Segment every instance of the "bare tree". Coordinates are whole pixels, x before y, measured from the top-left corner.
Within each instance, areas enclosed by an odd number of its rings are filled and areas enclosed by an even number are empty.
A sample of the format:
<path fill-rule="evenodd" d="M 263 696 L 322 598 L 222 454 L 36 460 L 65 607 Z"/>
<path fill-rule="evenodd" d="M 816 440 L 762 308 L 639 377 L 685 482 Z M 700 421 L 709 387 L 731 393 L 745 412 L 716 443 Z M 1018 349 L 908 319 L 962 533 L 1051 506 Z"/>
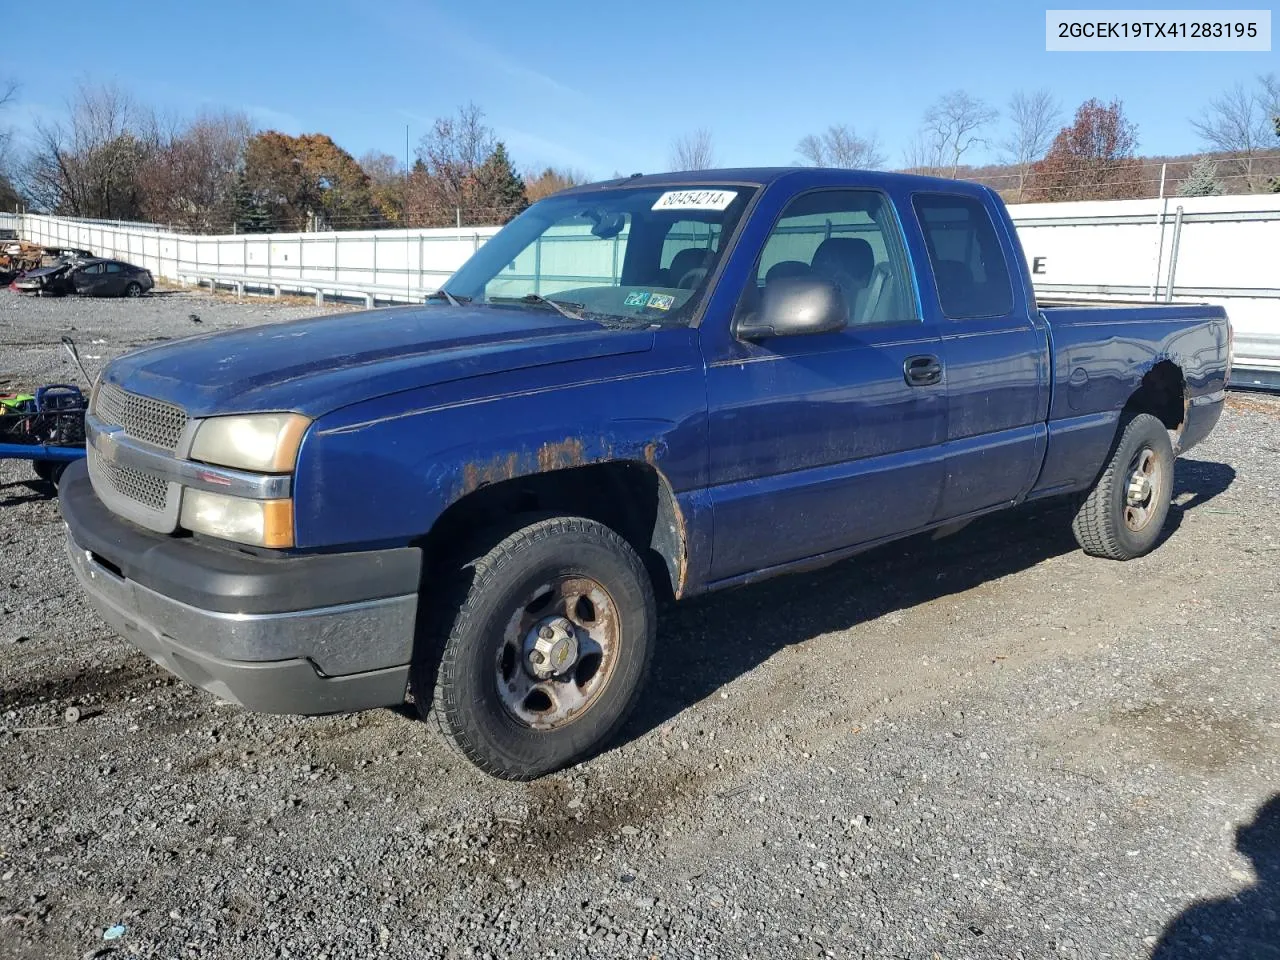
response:
<path fill-rule="evenodd" d="M 830 126 L 824 133 L 807 135 L 798 142 L 796 150 L 807 165 L 821 167 L 874 169 L 883 165 L 885 159 L 876 136 L 860 137 L 852 127 L 841 124 Z"/>
<path fill-rule="evenodd" d="M 1192 126 L 1207 147 L 1227 154 L 1236 161 L 1235 165 L 1239 175 L 1244 177 L 1249 191 L 1264 189 L 1268 178 L 1255 170 L 1255 161 L 1260 153 L 1270 147 L 1275 116 L 1280 115 L 1280 79 L 1274 74 L 1260 75 L 1252 88 L 1239 83 L 1210 102 L 1198 118 L 1191 121 Z"/>
<path fill-rule="evenodd" d="M 396 157 L 388 153 L 375 149 L 367 152 L 359 158 L 358 162 L 375 186 L 384 186 L 403 178 L 405 172 L 401 169 L 401 164 Z"/>
<path fill-rule="evenodd" d="M 453 222 L 455 212 L 467 206 L 468 192 L 479 168 L 494 151 L 496 142 L 493 132 L 484 122 L 484 112 L 472 102 L 458 109 L 456 115 L 437 118 L 430 133 L 423 137 L 417 149 L 418 164 L 408 184 L 408 205 L 410 217 L 422 223 L 433 225 Z"/>
<path fill-rule="evenodd" d="M 35 123 L 35 144 L 24 170 L 25 185 L 32 200 L 45 209 L 81 216 L 113 218 L 135 218 L 141 214 L 141 192 L 138 174 L 152 144 L 143 136 L 142 116 L 131 97 L 115 85 L 92 87 L 82 83 L 68 106 L 69 120 L 51 124 Z"/>
<path fill-rule="evenodd" d="M 8 81 L 0 82 L 0 110 L 9 105 L 16 97 L 18 86 L 16 81 Z M 0 164 L 4 163 L 7 159 L 7 154 L 12 138 L 12 132 L 8 127 L 0 128 Z M 4 172 L 4 167 L 0 166 L 0 173 Z"/>
<path fill-rule="evenodd" d="M 1055 135 L 1061 119 L 1061 105 L 1046 88 L 1028 93 L 1018 90 L 1008 102 L 1008 116 L 1013 128 L 1001 145 L 1005 160 L 1014 167 L 1017 180 L 1017 199 L 1021 202 L 1032 165 L 1045 155 Z"/>
<path fill-rule="evenodd" d="M 940 175 L 943 169 L 944 161 L 942 144 L 928 131 L 921 129 L 908 143 L 903 152 L 903 165 L 906 172 L 932 176 Z"/>
<path fill-rule="evenodd" d="M 922 132 L 941 160 L 950 165 L 952 178 L 957 177 L 961 159 L 971 148 L 988 144 L 982 132 L 998 117 L 998 112 L 983 101 L 962 90 L 957 90 L 944 95 L 926 111 Z"/>
<path fill-rule="evenodd" d="M 12 130 L 7 127 L 0 126 L 0 208 L 9 209 L 20 199 L 14 182 L 13 165 L 11 152 L 12 140 Z M 0 81 L 0 110 L 9 105 L 16 97 L 18 86 L 16 81 Z"/>
<path fill-rule="evenodd" d="M 669 165 L 672 170 L 702 170 L 711 168 L 714 164 L 714 152 L 712 136 L 707 128 L 699 128 L 691 133 L 683 135 L 672 141 Z"/>

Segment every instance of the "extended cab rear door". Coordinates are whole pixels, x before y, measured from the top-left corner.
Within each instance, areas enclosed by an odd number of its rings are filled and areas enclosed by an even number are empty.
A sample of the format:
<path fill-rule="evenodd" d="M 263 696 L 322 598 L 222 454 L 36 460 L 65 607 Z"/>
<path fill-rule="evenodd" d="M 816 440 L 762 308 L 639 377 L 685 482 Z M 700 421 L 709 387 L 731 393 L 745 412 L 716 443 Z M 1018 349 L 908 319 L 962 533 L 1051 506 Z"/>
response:
<path fill-rule="evenodd" d="M 793 195 L 777 184 L 772 197 L 766 192 L 718 287 L 713 309 L 700 330 L 707 366 L 710 494 L 715 512 L 711 580 L 722 580 L 897 535 L 927 525 L 937 510 L 944 479 L 942 444 L 946 435 L 946 391 L 937 323 L 920 315 L 895 206 L 885 192 L 863 188 L 819 188 Z M 839 285 L 850 308 L 849 325 L 843 331 L 743 341 L 732 337 L 732 314 L 752 310 L 769 284 L 814 274 Z"/>
<path fill-rule="evenodd" d="M 1026 273 L 1019 247 L 996 200 L 986 190 L 972 189 L 961 192 L 913 192 L 912 205 L 928 256 L 918 266 L 932 275 L 932 291 L 922 277 L 922 292 L 927 314 L 937 316 L 947 377 L 946 483 L 936 520 L 951 519 L 1018 499 L 1030 490 L 1042 464 L 1045 449 L 1050 377 L 1047 333 L 1033 302 L 1028 302 Z"/>

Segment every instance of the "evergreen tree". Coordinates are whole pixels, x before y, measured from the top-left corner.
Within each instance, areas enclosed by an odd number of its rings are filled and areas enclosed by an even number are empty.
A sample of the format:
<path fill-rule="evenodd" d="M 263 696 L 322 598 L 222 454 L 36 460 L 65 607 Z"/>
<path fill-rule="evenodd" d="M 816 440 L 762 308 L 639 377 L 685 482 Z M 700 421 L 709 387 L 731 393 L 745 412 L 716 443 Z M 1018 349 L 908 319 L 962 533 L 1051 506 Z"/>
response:
<path fill-rule="evenodd" d="M 1215 164 L 1208 157 L 1200 159 L 1196 162 L 1187 178 L 1180 183 L 1177 192 L 1178 196 L 1185 197 L 1218 196 L 1225 192 L 1224 184 L 1217 178 Z"/>
<path fill-rule="evenodd" d="M 270 213 L 254 194 L 242 169 L 237 177 L 232 199 L 232 208 L 231 215 L 234 233 L 257 233 L 270 232 L 272 226 Z"/>
<path fill-rule="evenodd" d="M 475 172 L 471 201 L 481 218 L 491 222 L 505 223 L 528 207 L 529 203 L 523 179 L 515 172 L 503 143 L 498 142 L 491 153 Z"/>

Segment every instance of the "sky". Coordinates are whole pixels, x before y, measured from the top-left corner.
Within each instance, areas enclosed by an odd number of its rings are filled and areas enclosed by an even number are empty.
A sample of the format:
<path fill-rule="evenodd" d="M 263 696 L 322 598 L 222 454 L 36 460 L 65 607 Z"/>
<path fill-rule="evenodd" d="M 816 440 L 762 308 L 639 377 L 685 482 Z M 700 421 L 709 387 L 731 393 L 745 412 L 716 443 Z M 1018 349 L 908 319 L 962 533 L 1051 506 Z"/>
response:
<path fill-rule="evenodd" d="M 1188 120 L 1231 85 L 1280 68 L 1279 53 L 1046 53 L 1044 5 L 998 0 L 940 3 L 845 0 L 647 0 L 633 4 L 594 0 L 482 0 L 466 3 L 239 0 L 178 4 L 129 0 L 89 3 L 67 0 L 58 4 L 56 42 L 7 43 L 0 57 L 0 80 L 19 80 L 18 98 L 0 122 L 15 127 L 20 142 L 35 120 L 57 120 L 79 81 L 116 83 L 142 102 L 179 116 L 223 108 L 245 110 L 261 128 L 327 133 L 355 156 L 375 148 L 403 157 L 407 124 L 412 149 L 436 117 L 474 101 L 519 166 L 568 165 L 597 178 L 668 169 L 672 139 L 701 127 L 711 131 L 718 166 L 794 164 L 798 139 L 839 122 L 878 136 L 890 167 L 903 164 L 903 151 L 932 100 L 960 88 L 1002 109 L 1014 91 L 1049 88 L 1069 113 L 1086 98 L 1121 99 L 1139 131 L 1140 154 L 1185 153 L 1200 147 Z M 997 161 L 998 124 L 990 148 L 965 156 L 965 162 Z"/>

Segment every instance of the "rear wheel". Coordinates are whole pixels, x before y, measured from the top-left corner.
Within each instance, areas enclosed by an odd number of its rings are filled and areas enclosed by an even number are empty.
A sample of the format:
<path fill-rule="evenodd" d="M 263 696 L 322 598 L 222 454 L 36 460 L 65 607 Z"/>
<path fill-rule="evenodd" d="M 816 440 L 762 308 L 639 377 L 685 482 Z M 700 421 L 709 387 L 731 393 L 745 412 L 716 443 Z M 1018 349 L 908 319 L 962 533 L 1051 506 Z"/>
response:
<path fill-rule="evenodd" d="M 1160 420 L 1148 414 L 1137 414 L 1124 423 L 1120 437 L 1110 459 L 1093 487 L 1081 501 L 1073 522 L 1073 532 L 1082 549 L 1090 555 L 1118 560 L 1127 560 L 1146 554 L 1156 545 L 1167 517 L 1171 496 L 1175 460 L 1168 432 Z"/>
<path fill-rule="evenodd" d="M 132 298 L 140 297 L 143 292 L 141 285 L 136 282 L 130 282 L 125 289 L 125 296 Z"/>
<path fill-rule="evenodd" d="M 604 745 L 619 729 L 635 704 L 651 661 L 656 619 L 654 593 L 640 557 L 616 532 L 594 521 L 576 517 L 556 517 L 527 524 L 458 568 L 461 603 L 445 614 L 441 640 L 416 652 L 412 675 L 413 692 L 421 714 L 434 716 L 443 733 L 466 758 L 488 774 L 508 779 L 528 780 L 583 760 Z"/>

